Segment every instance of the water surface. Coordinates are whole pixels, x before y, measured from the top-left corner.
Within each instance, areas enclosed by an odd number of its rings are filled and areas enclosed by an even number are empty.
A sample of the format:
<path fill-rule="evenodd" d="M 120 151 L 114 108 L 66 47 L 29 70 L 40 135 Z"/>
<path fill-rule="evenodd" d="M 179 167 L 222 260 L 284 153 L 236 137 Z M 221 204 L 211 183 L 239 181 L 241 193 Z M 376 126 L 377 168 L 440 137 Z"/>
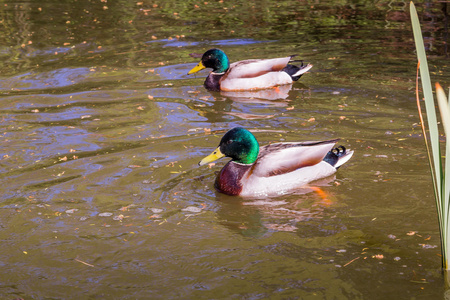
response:
<path fill-rule="evenodd" d="M 440 266 L 439 233 L 425 149 L 418 122 L 414 96 L 416 63 L 407 3 L 386 1 L 295 1 L 261 2 L 241 1 L 197 2 L 61 1 L 57 3 L 5 2 L 0 9 L 0 117 L 0 177 L 2 181 L 0 207 L 0 298 L 49 299 L 243 299 L 428 299 L 443 298 L 444 286 Z M 198 167 L 197 162 L 216 147 L 223 133 L 236 125 L 253 130 L 260 143 L 341 138 L 342 144 L 355 150 L 355 156 L 321 187 L 326 196 L 306 190 L 274 198 L 246 199 L 229 197 L 216 192 L 213 187 L 214 175 L 227 160 L 220 161 L 213 167 Z M 235 95 L 207 92 L 202 86 L 206 71 L 190 77 L 186 73 L 198 62 L 188 54 L 201 53 L 212 47 L 221 47 L 233 61 L 249 58 L 269 58 L 294 54 L 315 67 L 280 95 Z M 445 42 L 445 18 L 440 4 L 418 3 L 434 81 L 449 82 Z"/>

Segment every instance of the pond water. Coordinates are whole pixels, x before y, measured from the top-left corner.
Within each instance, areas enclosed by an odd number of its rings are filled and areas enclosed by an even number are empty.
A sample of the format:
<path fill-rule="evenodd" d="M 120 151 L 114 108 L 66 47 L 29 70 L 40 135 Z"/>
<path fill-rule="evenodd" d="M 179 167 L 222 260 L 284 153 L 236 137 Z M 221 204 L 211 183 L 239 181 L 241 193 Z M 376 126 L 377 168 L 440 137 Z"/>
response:
<path fill-rule="evenodd" d="M 416 59 L 409 18 L 409 2 L 395 1 L 165 1 L 139 1 L 74 0 L 43 3 L 3 1 L 0 8 L 0 182 L 0 299 L 349 299 L 436 299 L 444 297 L 445 289 L 441 268 L 437 218 L 426 154 L 415 102 Z M 228 160 L 224 158 L 211 168 L 196 164 L 216 147 L 224 132 L 238 125 L 253 131 L 260 143 L 341 138 L 340 143 L 356 151 L 352 159 L 321 186 L 323 193 L 303 191 L 273 198 L 247 199 L 223 195 L 213 190 L 214 176 Z M 250 58 L 271 58 L 295 54 L 315 67 L 280 95 L 237 95 L 206 91 L 202 85 L 207 71 L 188 77 L 187 73 L 199 60 L 188 55 L 214 47 L 224 49 L 232 61 Z M 445 14 L 441 3 L 423 2 L 416 4 L 425 35 L 433 81 L 450 84 L 446 42 Z"/>

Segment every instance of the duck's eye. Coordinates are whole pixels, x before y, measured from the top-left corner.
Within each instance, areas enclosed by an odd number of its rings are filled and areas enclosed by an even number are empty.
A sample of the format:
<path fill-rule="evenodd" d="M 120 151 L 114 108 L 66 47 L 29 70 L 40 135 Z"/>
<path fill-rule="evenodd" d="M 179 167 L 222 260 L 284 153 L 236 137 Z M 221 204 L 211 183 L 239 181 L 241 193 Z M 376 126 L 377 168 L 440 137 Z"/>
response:
<path fill-rule="evenodd" d="M 230 144 L 234 141 L 233 140 L 229 140 L 225 143 Z"/>

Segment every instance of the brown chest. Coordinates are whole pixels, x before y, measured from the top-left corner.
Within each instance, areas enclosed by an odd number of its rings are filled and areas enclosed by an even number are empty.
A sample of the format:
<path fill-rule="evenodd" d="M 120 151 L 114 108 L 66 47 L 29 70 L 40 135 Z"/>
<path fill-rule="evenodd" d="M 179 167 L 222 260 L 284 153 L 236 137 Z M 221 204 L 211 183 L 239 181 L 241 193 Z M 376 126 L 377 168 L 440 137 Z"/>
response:
<path fill-rule="evenodd" d="M 242 179 L 249 170 L 252 165 L 244 165 L 235 163 L 230 160 L 222 169 L 216 178 L 215 184 L 215 188 L 219 191 L 225 194 L 230 195 L 239 195 L 243 189 Z"/>

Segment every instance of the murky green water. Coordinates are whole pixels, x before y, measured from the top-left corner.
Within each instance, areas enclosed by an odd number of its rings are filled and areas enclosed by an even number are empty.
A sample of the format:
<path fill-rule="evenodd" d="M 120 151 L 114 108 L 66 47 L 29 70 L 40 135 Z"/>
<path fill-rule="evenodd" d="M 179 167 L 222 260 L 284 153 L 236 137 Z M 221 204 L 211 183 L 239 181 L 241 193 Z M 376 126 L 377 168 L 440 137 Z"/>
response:
<path fill-rule="evenodd" d="M 354 299 L 442 299 L 445 290 L 440 267 L 439 233 L 425 150 L 419 128 L 414 92 L 416 62 L 408 11 L 409 2 L 373 1 L 261 1 L 184 1 L 135 2 L 95 1 L 23 2 L 2 2 L 0 6 L 0 184 L 0 299 Z M 323 188 L 328 200 L 313 192 L 293 194 L 270 199 L 249 200 L 225 196 L 213 191 L 214 176 L 226 160 L 212 168 L 196 166 L 199 160 L 217 146 L 223 132 L 238 125 L 254 130 L 261 145 L 271 141 L 321 140 L 340 137 L 343 144 L 355 150 L 355 155 Z M 206 72 L 187 77 L 186 72 L 198 62 L 188 54 L 201 53 L 211 47 L 223 48 L 232 61 L 297 54 L 315 67 L 279 99 L 212 93 L 202 87 Z M 434 79 L 446 85 L 450 82 L 446 56 L 444 18 L 440 4 L 417 3 L 423 24 Z"/>

